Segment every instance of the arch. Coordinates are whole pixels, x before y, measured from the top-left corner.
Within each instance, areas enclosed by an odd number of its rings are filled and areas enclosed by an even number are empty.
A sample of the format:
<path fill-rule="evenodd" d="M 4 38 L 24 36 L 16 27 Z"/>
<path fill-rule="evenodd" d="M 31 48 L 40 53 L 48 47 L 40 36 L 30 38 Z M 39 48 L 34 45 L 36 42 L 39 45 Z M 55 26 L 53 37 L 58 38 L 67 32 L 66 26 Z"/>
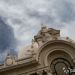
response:
<path fill-rule="evenodd" d="M 47 58 L 49 54 L 51 54 L 53 52 L 58 50 L 66 52 L 72 59 L 74 58 L 73 54 L 69 51 L 65 49 L 59 48 L 55 49 L 49 50 L 49 52 L 47 52 L 47 53 L 44 60 L 44 65 L 47 66 L 48 66 Z"/>
<path fill-rule="evenodd" d="M 51 40 L 53 41 L 49 41 L 45 43 L 41 46 L 36 54 L 36 59 L 39 63 L 39 58 L 42 51 L 47 45 L 54 44 L 54 43 L 58 44 L 58 43 L 67 45 L 73 48 L 74 49 L 75 49 L 75 45 L 72 43 L 67 41 L 61 40 Z M 65 52 L 69 54 L 72 59 L 75 58 L 74 54 L 71 53 L 66 50 L 64 50 Z M 54 50 L 50 50 L 50 51 L 46 56 L 45 61 L 47 57 L 49 53 L 50 53 L 55 50 L 54 48 Z M 47 63 L 46 61 L 45 63 Z M 62 49 L 61 48 L 61 50 L 62 50 Z"/>

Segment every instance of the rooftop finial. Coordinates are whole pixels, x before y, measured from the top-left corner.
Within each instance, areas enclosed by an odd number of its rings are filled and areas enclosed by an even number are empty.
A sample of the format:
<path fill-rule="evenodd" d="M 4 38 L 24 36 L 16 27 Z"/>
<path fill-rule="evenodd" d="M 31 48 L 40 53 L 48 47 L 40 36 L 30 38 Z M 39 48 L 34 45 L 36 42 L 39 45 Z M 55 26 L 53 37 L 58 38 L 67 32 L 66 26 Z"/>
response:
<path fill-rule="evenodd" d="M 11 55 L 11 53 L 8 53 L 7 56 Z"/>
<path fill-rule="evenodd" d="M 33 45 L 35 41 L 33 40 L 35 39 L 32 39 L 32 43 L 31 48 L 33 48 Z"/>
<path fill-rule="evenodd" d="M 43 23 L 41 23 L 41 29 L 46 28 L 46 25 L 45 27 Z"/>
<path fill-rule="evenodd" d="M 32 41 L 33 44 L 35 42 L 33 38 Z"/>

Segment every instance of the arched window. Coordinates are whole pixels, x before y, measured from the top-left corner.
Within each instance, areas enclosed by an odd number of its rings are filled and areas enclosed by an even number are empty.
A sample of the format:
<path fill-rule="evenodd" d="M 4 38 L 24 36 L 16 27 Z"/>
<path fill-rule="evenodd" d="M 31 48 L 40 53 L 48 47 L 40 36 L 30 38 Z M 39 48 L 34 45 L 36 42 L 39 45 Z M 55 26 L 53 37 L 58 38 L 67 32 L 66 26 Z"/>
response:
<path fill-rule="evenodd" d="M 72 68 L 70 64 L 66 59 L 61 58 L 57 58 L 52 61 L 50 66 L 52 70 L 53 75 L 73 75 L 69 72 L 68 68 Z"/>

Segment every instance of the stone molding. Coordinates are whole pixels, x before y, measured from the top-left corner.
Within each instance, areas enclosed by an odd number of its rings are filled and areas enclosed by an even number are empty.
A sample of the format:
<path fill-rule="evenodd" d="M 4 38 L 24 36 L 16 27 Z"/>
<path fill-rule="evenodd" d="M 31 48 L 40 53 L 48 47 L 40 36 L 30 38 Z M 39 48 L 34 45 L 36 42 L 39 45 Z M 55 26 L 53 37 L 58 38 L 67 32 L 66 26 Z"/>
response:
<path fill-rule="evenodd" d="M 4 67 L 13 66 L 11 65 L 16 65 L 17 64 L 16 61 L 17 58 L 13 56 L 9 53 L 8 54 L 4 62 Z"/>
<path fill-rule="evenodd" d="M 57 49 L 52 49 L 48 51 L 44 59 L 44 65 L 47 66 L 48 66 L 48 64 L 47 59 L 49 54 L 54 51 L 60 50 L 66 52 L 68 54 L 70 54 L 68 55 L 72 58 L 70 59 L 74 59 L 75 56 L 71 53 L 71 51 L 66 50 L 68 49 L 62 48 L 55 48 Z"/>
<path fill-rule="evenodd" d="M 37 73 L 38 75 L 42 75 L 43 71 L 37 71 Z"/>
<path fill-rule="evenodd" d="M 39 74 L 37 75 L 42 75 L 43 72 L 51 68 L 48 67 L 50 66 L 44 66 L 46 67 L 39 68 L 35 70 L 29 71 L 31 72 L 27 72 L 20 74 L 17 75 L 24 75 L 28 74 L 29 75 L 35 73 Z"/>
<path fill-rule="evenodd" d="M 62 40 L 52 40 L 54 41 L 49 41 L 44 44 L 41 46 L 36 54 L 36 60 L 39 61 L 39 59 L 40 55 L 43 50 L 43 48 L 50 44 L 54 44 L 54 43 L 58 44 L 58 43 L 67 45 L 73 48 L 74 49 L 75 49 L 75 45 L 69 42 Z M 74 57 L 75 58 L 74 56 L 70 54 L 73 60 Z"/>
<path fill-rule="evenodd" d="M 19 68 L 33 64 L 36 64 L 34 63 L 39 64 L 37 60 L 33 60 L 29 59 L 32 61 L 27 60 L 29 61 L 25 63 L 22 63 L 22 62 L 15 65 L 9 66 L 5 66 L 5 68 L 3 64 L 3 68 L 1 65 L 0 72 L 2 72 L 15 69 Z"/>
<path fill-rule="evenodd" d="M 1 72 L 12 69 L 25 66 L 32 65 L 30 64 L 36 63 L 37 64 L 38 63 L 39 64 L 37 60 L 35 58 L 35 54 L 33 54 L 33 56 L 27 58 L 19 59 L 21 60 L 15 59 L 14 58 L 11 54 L 8 54 L 4 62 L 4 64 L 0 65 L 0 72 Z M 9 59 L 11 59 L 13 61 L 9 63 L 11 65 L 8 65 L 7 60 Z M 9 61 L 10 61 L 11 60 L 9 60 Z"/>

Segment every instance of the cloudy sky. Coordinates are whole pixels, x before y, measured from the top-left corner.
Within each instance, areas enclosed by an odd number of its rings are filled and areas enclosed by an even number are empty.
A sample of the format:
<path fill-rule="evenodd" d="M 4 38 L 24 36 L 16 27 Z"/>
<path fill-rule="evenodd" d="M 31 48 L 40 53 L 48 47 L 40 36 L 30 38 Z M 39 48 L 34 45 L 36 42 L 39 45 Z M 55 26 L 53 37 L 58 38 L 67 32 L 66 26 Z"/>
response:
<path fill-rule="evenodd" d="M 56 29 L 60 29 L 61 31 L 61 36 L 67 36 L 69 37 L 75 41 L 75 0 L 0 0 L 0 63 L 2 63 L 4 61 L 5 57 L 8 53 L 12 53 L 12 54 L 17 56 L 19 50 L 25 45 L 30 44 L 32 39 L 37 33 L 41 28 L 41 23 L 42 23 L 48 27 L 54 28 Z"/>

